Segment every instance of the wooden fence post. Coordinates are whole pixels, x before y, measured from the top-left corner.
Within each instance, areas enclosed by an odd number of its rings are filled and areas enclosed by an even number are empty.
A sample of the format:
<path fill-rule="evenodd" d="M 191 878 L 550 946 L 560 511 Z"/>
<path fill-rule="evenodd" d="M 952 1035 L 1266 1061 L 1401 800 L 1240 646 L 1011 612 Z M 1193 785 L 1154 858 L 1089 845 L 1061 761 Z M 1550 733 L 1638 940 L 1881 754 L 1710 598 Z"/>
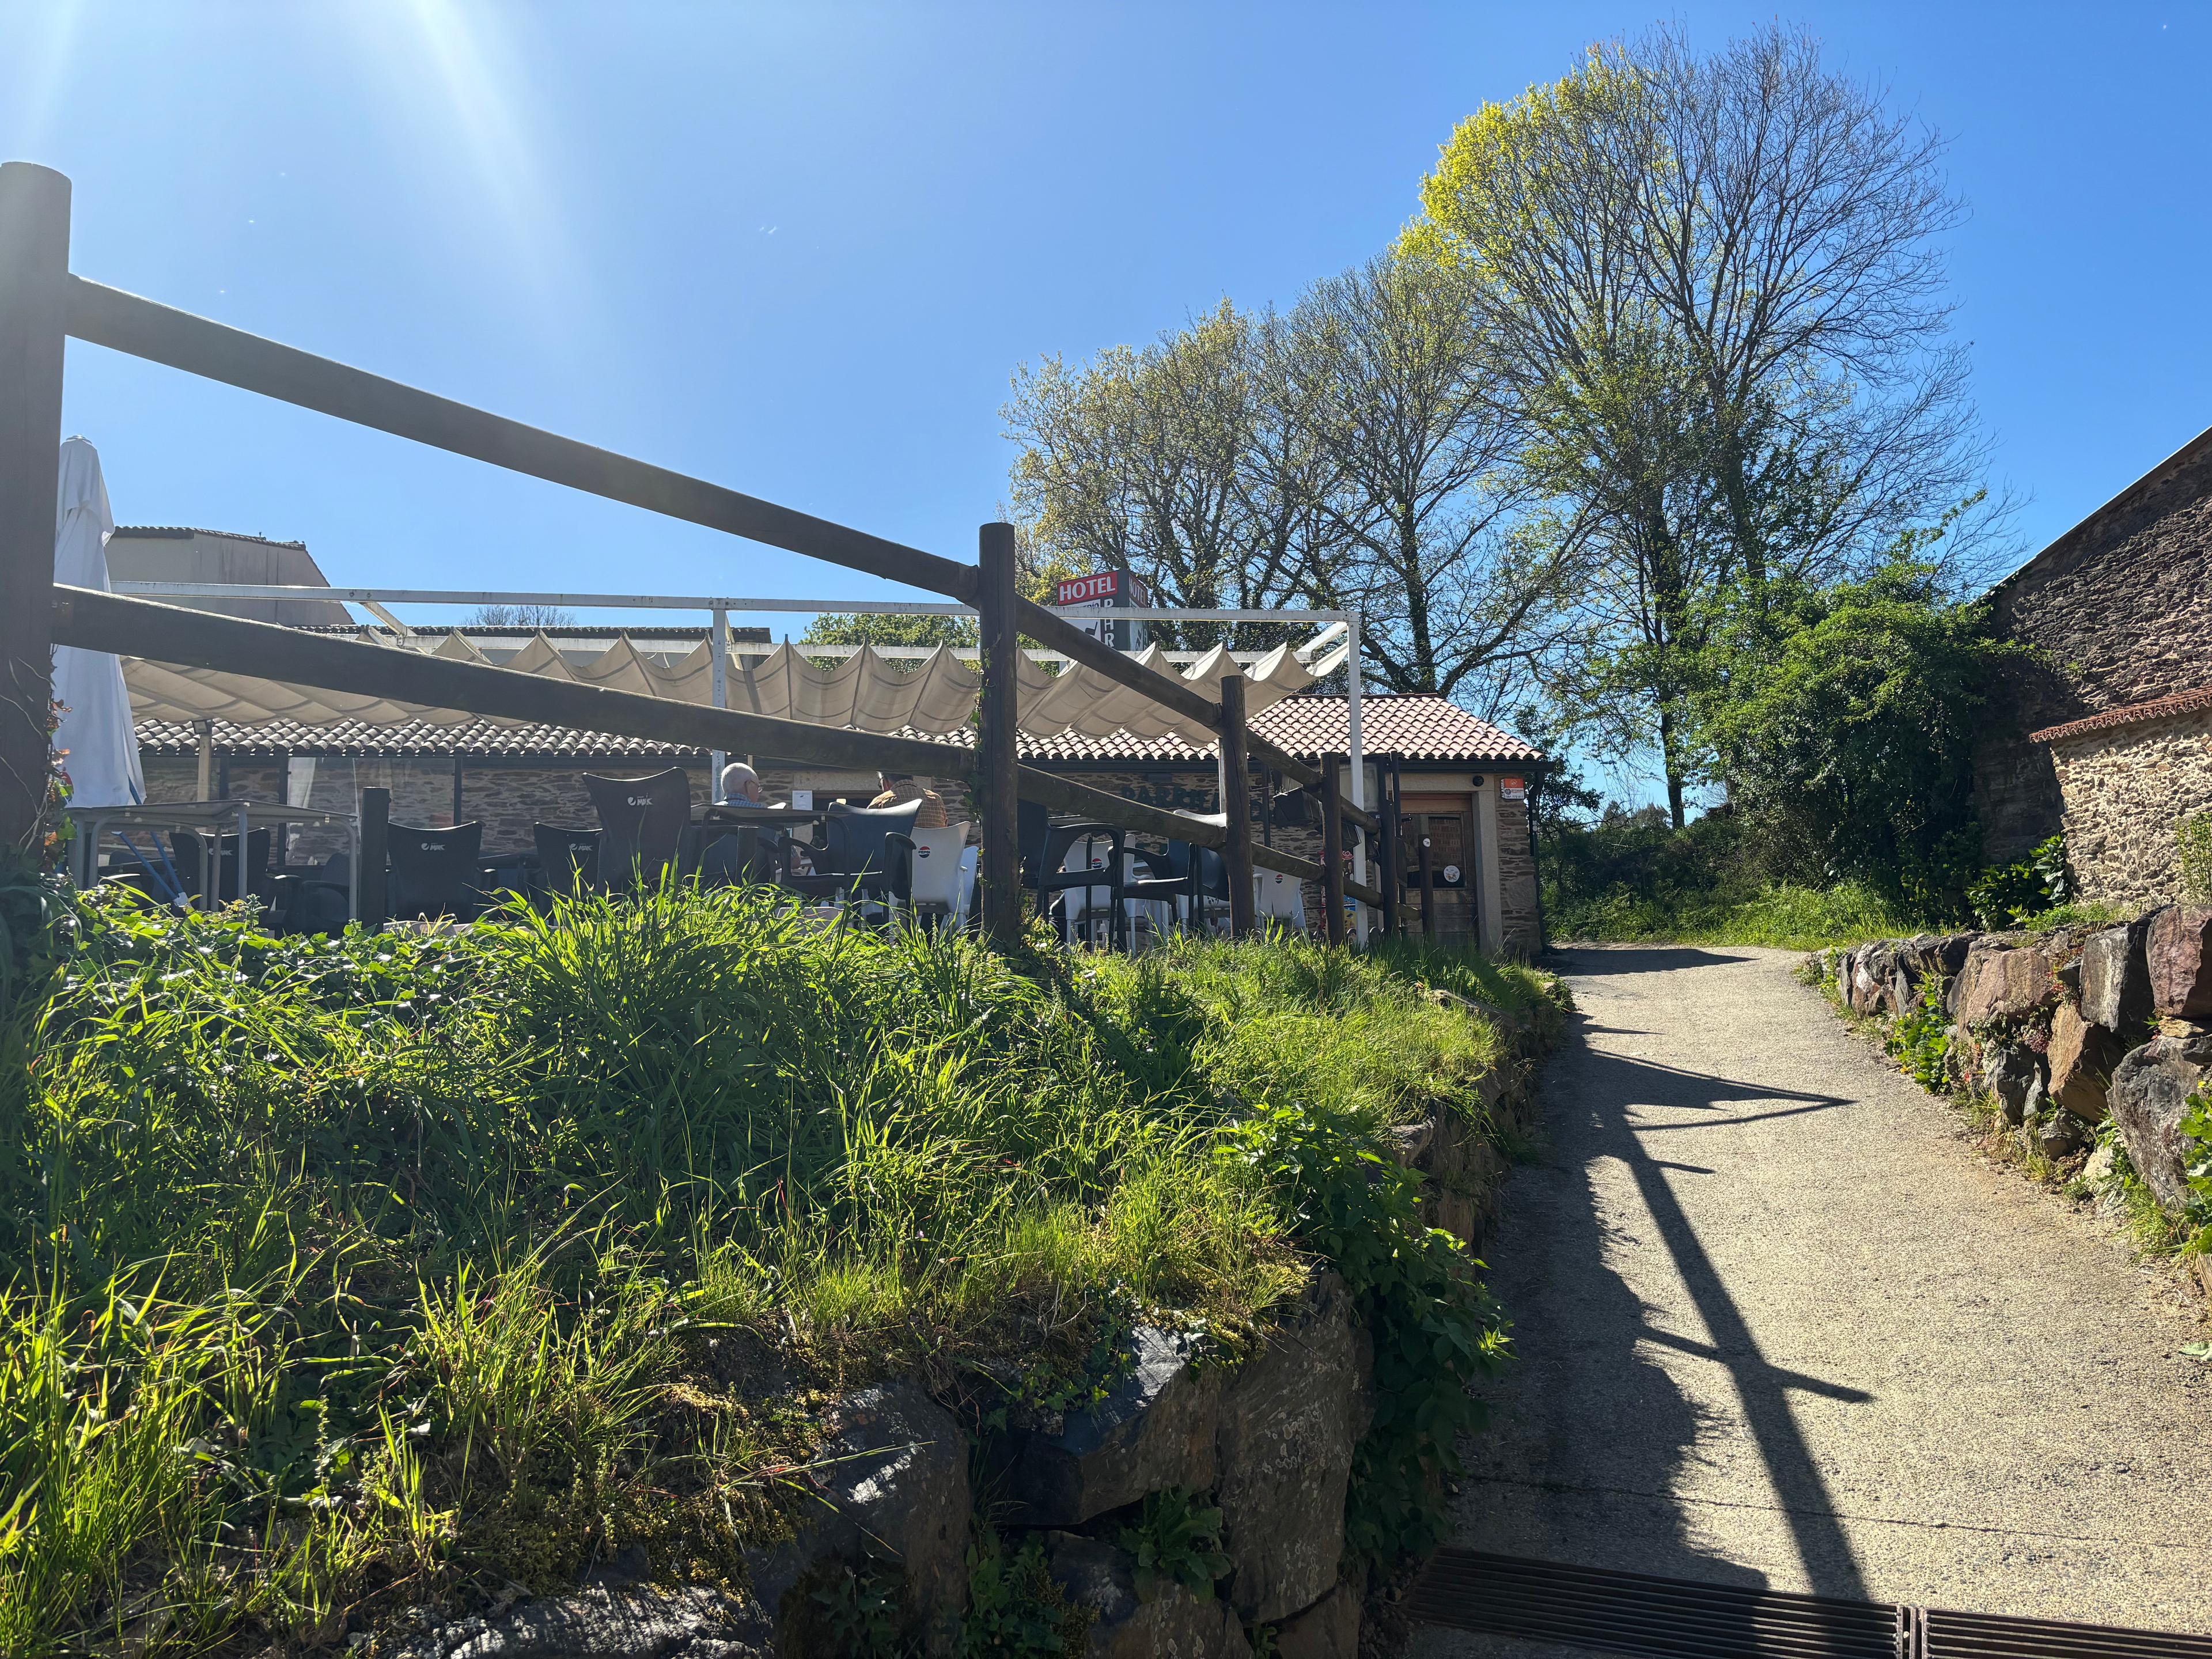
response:
<path fill-rule="evenodd" d="M 66 176 L 32 163 L 0 164 L 0 848 L 30 848 L 42 823 L 51 771 L 48 723 L 52 697 L 52 603 L 67 301 L 71 185 Z"/>
<path fill-rule="evenodd" d="M 1322 757 L 1322 834 L 1323 901 L 1325 908 L 1325 938 L 1331 945 L 1342 945 L 1346 941 L 1346 900 L 1342 835 L 1340 762 L 1335 756 Z"/>
<path fill-rule="evenodd" d="M 1401 856 L 1401 833 L 1391 792 L 1388 766 L 1378 762 L 1376 769 L 1378 787 L 1373 811 L 1382 828 L 1370 838 L 1373 858 L 1373 883 L 1385 896 L 1381 909 L 1382 929 L 1386 935 L 1395 936 L 1401 932 L 1400 903 L 1403 895 L 1399 867 Z"/>
<path fill-rule="evenodd" d="M 1231 933 L 1237 939 L 1249 936 L 1255 929 L 1254 864 L 1252 855 L 1253 830 L 1249 762 L 1246 741 L 1246 682 L 1240 666 L 1221 682 L 1221 723 L 1219 737 L 1228 841 L 1224 850 L 1228 878 Z"/>
<path fill-rule="evenodd" d="M 354 871 L 356 919 L 364 929 L 374 930 L 388 918 L 387 872 L 390 790 L 385 787 L 363 787 L 359 793 L 358 867 Z"/>
<path fill-rule="evenodd" d="M 995 522 L 980 526 L 977 593 L 983 678 L 979 709 L 979 761 L 975 787 L 981 819 L 982 841 L 979 867 L 985 937 L 999 950 L 1012 951 L 1024 933 L 1018 830 L 1018 637 L 1016 629 L 1016 541 L 1013 526 Z"/>

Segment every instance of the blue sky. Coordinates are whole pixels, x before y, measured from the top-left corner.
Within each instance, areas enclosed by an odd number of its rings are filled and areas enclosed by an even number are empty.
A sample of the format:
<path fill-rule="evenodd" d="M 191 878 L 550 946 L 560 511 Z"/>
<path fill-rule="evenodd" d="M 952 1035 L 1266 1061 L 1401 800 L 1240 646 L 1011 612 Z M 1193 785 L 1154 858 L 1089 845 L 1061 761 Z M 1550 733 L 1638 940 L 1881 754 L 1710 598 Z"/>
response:
<path fill-rule="evenodd" d="M 1273 301 L 1380 247 L 1414 208 L 1416 182 L 1458 118 L 1565 70 L 1583 44 L 1673 15 L 1706 45 L 1778 14 L 1772 4 L 1601 5 L 791 5 L 34 3 L 0 12 L 0 157 L 42 161 L 76 181 L 74 267 L 82 274 L 563 432 L 963 559 L 1003 495 L 1009 458 L 997 412 L 1017 362 L 1143 338 L 1219 299 Z M 2212 422 L 2205 272 L 2211 268 L 2212 9 L 1946 3 L 1784 9 L 1951 138 L 1950 177 L 1972 206 L 1952 267 L 2000 481 L 2026 498 L 2017 532 L 2032 550 Z M 603 503 L 82 346 L 72 346 L 66 422 L 101 447 L 118 517 L 300 538 L 341 582 L 858 597 L 886 592 L 871 580 Z"/>

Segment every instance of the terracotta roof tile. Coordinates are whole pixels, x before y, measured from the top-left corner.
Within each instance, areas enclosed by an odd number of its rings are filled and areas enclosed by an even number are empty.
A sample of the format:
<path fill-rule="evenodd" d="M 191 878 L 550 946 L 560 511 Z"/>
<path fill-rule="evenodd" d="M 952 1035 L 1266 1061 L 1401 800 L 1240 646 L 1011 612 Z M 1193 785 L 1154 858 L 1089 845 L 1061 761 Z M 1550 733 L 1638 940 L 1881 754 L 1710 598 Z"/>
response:
<path fill-rule="evenodd" d="M 704 752 L 683 745 L 531 724 L 405 722 L 388 725 L 355 721 L 320 726 L 284 721 L 253 726 L 216 721 L 212 737 L 216 749 L 234 753 L 290 750 L 313 754 L 426 757 L 459 755 L 516 760 L 672 759 L 702 757 Z M 1409 761 L 1473 764 L 1535 763 L 1540 751 L 1436 696 L 1391 694 L 1363 697 L 1363 744 L 1370 756 L 1398 755 Z M 1122 763 L 1158 768 L 1211 764 L 1212 752 L 1175 736 L 1143 739 L 1120 732 L 1103 738 L 1023 738 L 1024 759 L 1069 763 Z M 1305 759 L 1348 750 L 1348 714 L 1343 698 L 1307 695 L 1286 699 L 1256 714 L 1252 726 L 1261 735 Z M 147 720 L 137 726 L 142 751 L 161 757 L 195 753 L 197 734 L 189 722 Z M 934 738 L 972 747 L 974 732 L 963 731 Z"/>
<path fill-rule="evenodd" d="M 356 720 L 315 726 L 289 721 L 244 726 L 217 720 L 213 728 L 213 745 L 222 751 L 261 753 L 289 750 L 310 754 L 422 757 L 461 755 L 506 759 L 539 758 L 558 759 L 672 758 L 702 753 L 687 746 L 540 725 L 504 725 L 484 720 L 450 726 L 420 720 L 386 725 Z M 137 726 L 142 753 L 173 756 L 195 754 L 198 738 L 191 723 L 146 720 Z"/>
<path fill-rule="evenodd" d="M 2080 720 L 2031 732 L 2031 740 L 2038 743 L 2066 742 L 2108 730 L 2156 720 L 2212 708 L 2212 687 L 2204 687 L 2094 714 Z"/>

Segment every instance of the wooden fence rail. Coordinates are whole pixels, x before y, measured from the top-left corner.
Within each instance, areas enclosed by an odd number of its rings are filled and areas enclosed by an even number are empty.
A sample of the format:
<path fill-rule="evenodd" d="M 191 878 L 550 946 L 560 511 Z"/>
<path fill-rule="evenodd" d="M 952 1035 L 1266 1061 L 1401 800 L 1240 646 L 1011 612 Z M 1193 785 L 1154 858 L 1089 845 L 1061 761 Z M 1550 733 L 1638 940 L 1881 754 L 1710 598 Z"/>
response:
<path fill-rule="evenodd" d="M 1344 893 L 1377 904 L 1382 893 L 1341 881 L 1335 830 L 1346 823 L 1372 837 L 1382 821 L 1329 790 L 1327 867 L 1254 844 L 1248 768 L 1254 762 L 1312 787 L 1325 773 L 1248 731 L 1242 678 L 1224 681 L 1219 704 L 1175 678 L 1141 666 L 1093 635 L 1017 594 L 1012 526 L 985 525 L 973 567 L 554 434 L 85 279 L 68 271 L 70 185 L 63 175 L 23 162 L 0 168 L 0 842 L 24 845 L 44 818 L 51 646 L 56 643 L 453 710 L 803 762 L 923 773 L 970 781 L 982 809 L 984 919 L 990 937 L 1009 945 L 1021 932 L 1018 801 L 1025 798 L 1146 833 L 1221 848 L 1230 863 L 1233 928 L 1249 931 L 1254 866 L 1324 882 L 1336 937 Z M 844 730 L 550 679 L 51 583 L 64 338 L 70 337 L 475 459 L 958 599 L 978 610 L 985 662 L 978 748 Z M 1227 828 L 1181 817 L 1018 765 L 1015 655 L 1024 635 L 1219 735 L 1228 787 Z"/>
<path fill-rule="evenodd" d="M 435 447 L 659 514 L 973 603 L 975 568 L 782 507 L 732 489 L 556 434 L 73 275 L 68 282 L 67 331 L 71 337 Z"/>
<path fill-rule="evenodd" d="M 56 584 L 52 589 L 52 637 L 58 644 L 440 708 L 811 763 L 918 772 L 964 779 L 975 769 L 975 752 L 961 745 L 890 737 L 760 715 L 552 678 L 123 596 Z"/>

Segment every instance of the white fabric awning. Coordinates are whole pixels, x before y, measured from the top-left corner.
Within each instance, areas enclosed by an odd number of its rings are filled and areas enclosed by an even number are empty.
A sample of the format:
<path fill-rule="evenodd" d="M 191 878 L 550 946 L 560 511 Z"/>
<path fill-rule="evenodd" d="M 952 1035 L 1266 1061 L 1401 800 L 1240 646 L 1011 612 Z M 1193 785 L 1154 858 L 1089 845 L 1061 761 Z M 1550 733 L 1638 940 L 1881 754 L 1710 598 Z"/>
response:
<path fill-rule="evenodd" d="M 894 661 L 866 648 L 826 669 L 787 642 L 765 658 L 729 658 L 726 703 L 736 711 L 861 731 L 939 738 L 965 731 L 975 713 L 981 678 L 978 669 L 943 647 L 916 663 Z M 368 696 L 289 686 L 261 678 L 126 659 L 123 660 L 135 719 L 181 721 L 214 720 L 246 726 L 288 721 L 311 726 L 347 722 L 465 724 L 483 716 Z M 1019 660 L 1020 730 L 1030 737 L 1103 737 L 1121 730 L 1143 739 L 1176 734 L 1203 747 L 1213 735 L 1150 698 L 1079 664 L 1054 675 L 1024 655 Z M 705 706 L 713 702 L 711 651 L 706 641 L 671 663 L 639 650 L 626 634 L 589 664 L 573 664 L 541 633 L 499 667 Z M 1341 647 L 1309 666 L 1285 644 L 1242 669 L 1248 681 L 1247 708 L 1253 713 L 1307 689 L 1342 665 Z M 1179 673 L 1150 647 L 1133 659 L 1218 702 L 1219 684 L 1241 668 L 1228 651 L 1218 647 Z M 461 634 L 403 637 L 363 629 L 359 638 L 384 648 L 433 652 L 442 657 L 494 665 Z"/>

